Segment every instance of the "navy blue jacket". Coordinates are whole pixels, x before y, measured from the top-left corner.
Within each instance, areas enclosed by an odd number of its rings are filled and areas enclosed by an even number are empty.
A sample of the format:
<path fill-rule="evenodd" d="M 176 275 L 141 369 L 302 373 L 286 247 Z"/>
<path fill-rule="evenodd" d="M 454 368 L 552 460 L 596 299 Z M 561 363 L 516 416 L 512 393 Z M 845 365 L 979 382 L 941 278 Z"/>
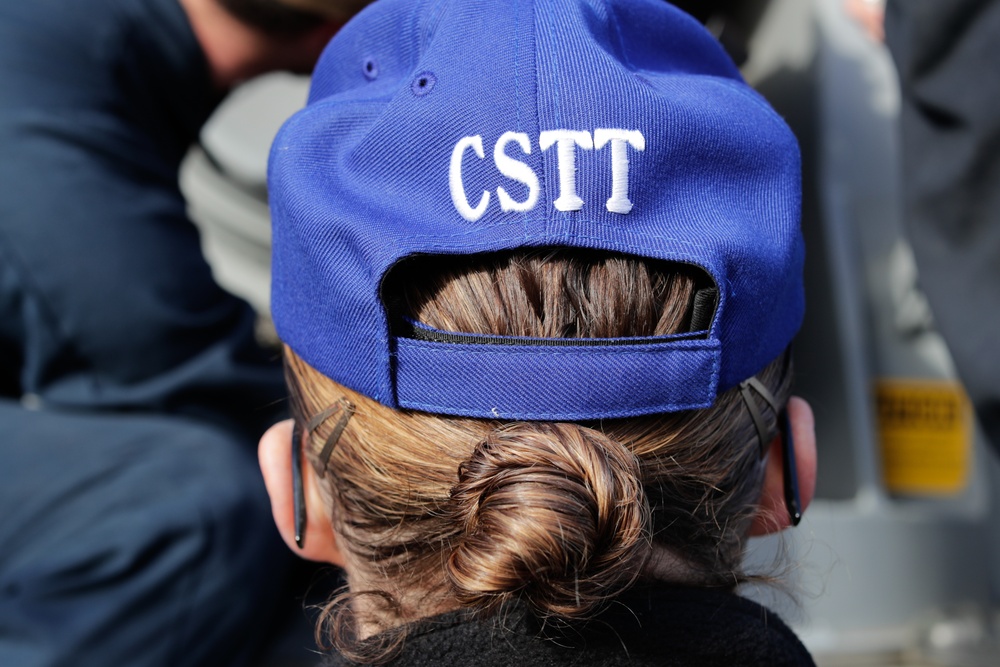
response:
<path fill-rule="evenodd" d="M 0 398 L 34 394 L 45 407 L 132 410 L 188 414 L 258 431 L 271 416 L 261 410 L 284 395 L 277 354 L 260 350 L 253 339 L 254 316 L 248 305 L 218 288 L 202 255 L 196 229 L 188 218 L 177 180 L 179 164 L 221 96 L 212 86 L 206 61 L 178 0 L 37 0 L 0 3 Z"/>

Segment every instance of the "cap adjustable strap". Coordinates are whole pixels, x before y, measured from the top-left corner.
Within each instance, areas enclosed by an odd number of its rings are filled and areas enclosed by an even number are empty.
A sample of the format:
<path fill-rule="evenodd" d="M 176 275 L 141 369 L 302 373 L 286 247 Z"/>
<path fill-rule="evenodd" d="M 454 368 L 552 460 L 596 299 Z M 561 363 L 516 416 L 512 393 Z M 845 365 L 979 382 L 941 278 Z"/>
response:
<path fill-rule="evenodd" d="M 644 338 L 635 340 L 613 339 L 594 344 L 588 339 L 516 339 L 514 344 L 491 342 L 440 342 L 396 337 L 395 398 L 398 406 L 432 413 L 505 420 L 573 421 L 625 417 L 710 407 L 717 392 L 721 355 L 720 340 L 685 337 Z"/>

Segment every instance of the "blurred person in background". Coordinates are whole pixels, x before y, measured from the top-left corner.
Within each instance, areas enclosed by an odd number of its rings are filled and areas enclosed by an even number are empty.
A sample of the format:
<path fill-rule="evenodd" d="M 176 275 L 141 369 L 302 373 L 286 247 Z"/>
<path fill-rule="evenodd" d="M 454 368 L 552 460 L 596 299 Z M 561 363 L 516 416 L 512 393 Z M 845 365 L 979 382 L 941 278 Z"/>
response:
<path fill-rule="evenodd" d="M 253 442 L 282 409 L 284 392 L 277 355 L 256 345 L 252 309 L 215 285 L 177 184 L 179 164 L 214 108 L 234 85 L 270 70 L 309 71 L 329 38 L 364 2 L 357 0 L 3 0 L 0 4 L 0 491 L 0 664 L 21 667 L 40 665 L 217 665 L 245 663 L 261 648 L 286 569 L 255 463 Z"/>
<path fill-rule="evenodd" d="M 900 138 L 904 227 L 916 261 L 921 288 L 933 310 L 935 327 L 943 336 L 987 438 L 995 448 L 1000 448 L 1000 355 L 995 352 L 995 333 L 1000 323 L 1000 205 L 1000 71 L 995 65 L 994 41 L 1000 33 L 1000 3 L 995 0 L 959 0 L 951 3 L 932 0 L 845 0 L 845 9 L 873 39 L 885 42 L 898 72 L 901 93 Z"/>
<path fill-rule="evenodd" d="M 904 225 L 914 252 L 922 288 L 933 310 L 935 325 L 947 342 L 959 375 L 970 396 L 982 427 L 995 449 L 1000 447 L 1000 353 L 997 349 L 997 333 L 1000 329 L 1000 74 L 996 46 L 1000 30 L 1000 2 L 993 0 L 889 0 L 885 8 L 885 38 L 899 72 L 902 97 L 900 125 Z"/>

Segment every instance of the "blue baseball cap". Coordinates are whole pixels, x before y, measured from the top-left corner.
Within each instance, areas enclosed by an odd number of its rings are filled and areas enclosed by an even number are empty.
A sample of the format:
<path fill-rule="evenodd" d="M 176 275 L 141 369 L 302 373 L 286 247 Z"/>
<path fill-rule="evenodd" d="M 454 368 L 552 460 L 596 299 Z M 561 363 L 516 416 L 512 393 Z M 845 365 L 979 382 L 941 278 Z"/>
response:
<path fill-rule="evenodd" d="M 632 416 L 709 407 L 720 393 L 757 373 L 788 346 L 803 320 L 803 245 L 800 227 L 800 159 L 796 140 L 783 120 L 745 82 L 717 42 L 701 25 L 663 0 L 381 0 L 358 14 L 329 44 L 314 72 L 308 105 L 285 124 L 273 143 L 269 166 L 273 238 L 272 311 L 278 334 L 291 349 L 321 373 L 388 406 L 443 414 L 511 420 L 586 420 Z M 703 330 L 680 336 L 602 340 L 551 340 L 447 335 L 418 326 L 407 332 L 394 329 L 382 295 L 383 280 L 394 266 L 410 257 L 464 255 L 553 246 L 595 249 L 701 267 L 718 289 Z"/>

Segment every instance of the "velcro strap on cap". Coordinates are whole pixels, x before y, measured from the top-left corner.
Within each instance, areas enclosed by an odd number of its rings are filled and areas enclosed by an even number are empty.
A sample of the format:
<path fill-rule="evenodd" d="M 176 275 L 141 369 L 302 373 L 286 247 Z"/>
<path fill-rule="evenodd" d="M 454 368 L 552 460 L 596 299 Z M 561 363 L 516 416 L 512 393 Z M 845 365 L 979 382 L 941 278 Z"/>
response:
<path fill-rule="evenodd" d="M 715 401 L 720 365 L 720 343 L 716 340 L 676 340 L 650 339 L 650 343 L 613 343 L 549 346 L 525 344 L 467 344 L 397 338 L 395 377 L 398 407 L 462 416 L 511 420 L 574 421 L 626 417 L 709 407 Z"/>

